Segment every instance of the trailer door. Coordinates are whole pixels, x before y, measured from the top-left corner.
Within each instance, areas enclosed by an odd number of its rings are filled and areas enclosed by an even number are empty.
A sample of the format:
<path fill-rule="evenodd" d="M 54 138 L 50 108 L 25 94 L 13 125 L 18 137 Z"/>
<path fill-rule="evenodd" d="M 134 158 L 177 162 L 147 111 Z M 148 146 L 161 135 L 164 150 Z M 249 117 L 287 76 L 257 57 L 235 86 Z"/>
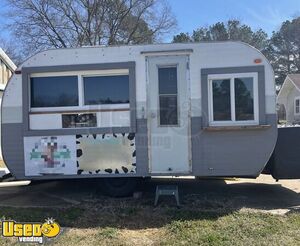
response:
<path fill-rule="evenodd" d="M 159 56 L 147 58 L 148 62 L 148 94 L 148 114 L 149 144 L 150 173 L 186 173 L 190 172 L 190 140 L 189 136 L 190 116 L 189 118 L 190 107 L 188 77 L 188 56 Z"/>

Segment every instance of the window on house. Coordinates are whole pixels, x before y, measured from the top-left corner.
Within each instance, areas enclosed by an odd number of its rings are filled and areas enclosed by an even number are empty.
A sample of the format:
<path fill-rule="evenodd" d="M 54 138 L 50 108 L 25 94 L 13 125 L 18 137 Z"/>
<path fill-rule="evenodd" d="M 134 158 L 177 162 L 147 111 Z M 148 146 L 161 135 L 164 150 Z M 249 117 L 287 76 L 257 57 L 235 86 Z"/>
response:
<path fill-rule="evenodd" d="M 178 125 L 178 121 L 177 88 L 177 67 L 162 67 L 158 69 L 158 73 L 159 95 L 159 120 L 161 126 L 166 125 L 170 126 L 171 125 Z"/>
<path fill-rule="evenodd" d="M 125 104 L 129 103 L 129 75 L 114 75 L 112 76 L 83 76 L 84 98 L 84 104 L 87 105 L 110 104 Z"/>
<path fill-rule="evenodd" d="M 31 102 L 31 108 L 48 107 L 59 107 L 74 106 L 78 106 L 78 76 L 54 76 L 52 77 L 32 77 L 30 80 Z"/>
<path fill-rule="evenodd" d="M 210 124 L 213 125 L 246 124 L 258 124 L 258 113 L 257 80 L 257 75 L 251 74 L 238 74 L 234 75 L 215 75 L 209 76 L 210 99 L 211 103 L 210 108 Z"/>
<path fill-rule="evenodd" d="M 295 108 L 294 112 L 295 110 L 295 114 L 300 114 L 300 98 L 295 98 L 295 103 L 294 110 Z"/>

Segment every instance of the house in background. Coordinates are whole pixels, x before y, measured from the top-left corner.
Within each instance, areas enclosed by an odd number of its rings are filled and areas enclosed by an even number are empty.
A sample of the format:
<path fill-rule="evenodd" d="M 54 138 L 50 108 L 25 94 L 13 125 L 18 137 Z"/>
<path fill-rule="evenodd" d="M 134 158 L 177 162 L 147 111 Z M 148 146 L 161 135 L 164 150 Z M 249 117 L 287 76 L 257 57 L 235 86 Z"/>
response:
<path fill-rule="evenodd" d="M 0 95 L 2 99 L 2 94 L 6 84 L 14 71 L 17 67 L 16 66 L 13 62 L 1 48 L 0 49 Z"/>
<path fill-rule="evenodd" d="M 300 74 L 289 74 L 286 78 L 277 97 L 277 103 L 280 111 L 285 111 L 285 115 L 287 124 L 300 124 Z"/>
<path fill-rule="evenodd" d="M 15 70 L 17 68 L 15 64 L 13 62 L 1 48 L 0 49 L 0 106 L 1 104 L 3 92 L 8 81 L 12 74 Z M 0 159 L 2 159 L 1 149 L 0 147 Z M 0 129 L 0 138 L 1 136 L 1 127 Z M 1 112 L 0 114 L 0 121 L 1 119 Z"/>

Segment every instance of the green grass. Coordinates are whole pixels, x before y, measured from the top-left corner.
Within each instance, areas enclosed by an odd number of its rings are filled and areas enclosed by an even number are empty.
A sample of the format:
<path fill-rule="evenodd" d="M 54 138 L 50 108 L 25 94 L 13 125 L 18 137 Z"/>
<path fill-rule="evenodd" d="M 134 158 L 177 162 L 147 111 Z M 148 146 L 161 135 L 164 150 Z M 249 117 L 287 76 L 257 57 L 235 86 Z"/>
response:
<path fill-rule="evenodd" d="M 275 215 L 258 212 L 244 212 L 221 210 L 204 211 L 194 207 L 184 207 L 180 209 L 167 206 L 161 206 L 155 209 L 150 205 L 137 204 L 116 199 L 113 206 L 108 203 L 84 205 L 79 208 L 72 207 L 57 209 L 36 208 L 32 209 L 18 208 L 0 208 L 0 217 L 20 221 L 43 222 L 46 217 L 54 217 L 64 230 L 59 237 L 48 242 L 53 245 L 147 245 L 269 245 L 299 245 L 300 239 L 300 213 L 295 212 L 284 215 Z M 0 245 L 10 245 L 16 243 L 16 239 L 5 239 L 0 236 Z"/>
<path fill-rule="evenodd" d="M 80 208 L 67 208 L 63 209 L 35 208 L 18 208 L 2 207 L 0 210 L 0 219 L 13 220 L 19 222 L 44 222 L 48 218 L 59 218 L 59 224 L 62 226 L 74 226 L 76 223 L 76 221 L 84 210 Z"/>
<path fill-rule="evenodd" d="M 171 244 L 175 245 L 179 244 L 184 245 L 194 244 L 201 245 L 298 245 L 300 238 L 299 232 L 300 220 L 300 214 L 291 214 L 284 216 L 256 213 L 243 213 L 235 212 L 235 213 L 219 217 L 218 219 L 209 220 L 209 216 L 205 218 L 194 220 L 176 220 L 167 225 L 167 235 L 163 244 L 167 245 Z"/>

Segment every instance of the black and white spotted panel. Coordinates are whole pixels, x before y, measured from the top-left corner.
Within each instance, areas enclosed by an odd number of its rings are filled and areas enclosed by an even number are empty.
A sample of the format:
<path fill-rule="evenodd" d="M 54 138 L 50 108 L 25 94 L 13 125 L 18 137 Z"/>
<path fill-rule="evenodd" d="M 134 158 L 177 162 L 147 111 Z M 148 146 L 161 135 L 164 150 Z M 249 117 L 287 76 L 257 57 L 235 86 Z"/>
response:
<path fill-rule="evenodd" d="M 121 134 L 100 134 L 80 135 L 76 135 L 77 163 L 77 175 L 84 174 L 121 174 L 136 173 L 136 158 L 135 133 L 123 133 Z"/>

